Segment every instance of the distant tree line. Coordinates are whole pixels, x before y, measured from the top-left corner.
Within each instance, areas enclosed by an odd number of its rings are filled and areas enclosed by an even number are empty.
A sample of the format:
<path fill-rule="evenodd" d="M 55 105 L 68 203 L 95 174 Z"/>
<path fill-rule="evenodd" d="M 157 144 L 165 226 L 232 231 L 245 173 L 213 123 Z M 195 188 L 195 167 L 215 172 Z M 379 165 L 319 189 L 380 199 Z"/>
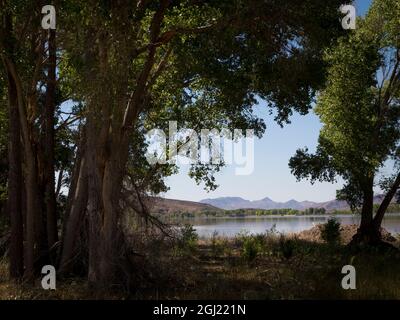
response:
<path fill-rule="evenodd" d="M 352 209 L 328 210 L 324 208 L 309 208 L 302 210 L 284 208 L 282 209 L 243 209 L 211 211 L 206 210 L 195 212 L 179 211 L 171 213 L 154 213 L 155 216 L 165 221 L 174 221 L 182 219 L 222 217 L 239 217 L 262 216 L 273 216 L 277 215 L 284 216 L 295 216 L 318 215 L 350 215 L 358 213 L 351 210 Z M 387 213 L 400 213 L 400 204 L 393 203 L 388 206 Z M 374 204 L 374 212 L 377 212 L 380 206 L 379 204 Z"/>

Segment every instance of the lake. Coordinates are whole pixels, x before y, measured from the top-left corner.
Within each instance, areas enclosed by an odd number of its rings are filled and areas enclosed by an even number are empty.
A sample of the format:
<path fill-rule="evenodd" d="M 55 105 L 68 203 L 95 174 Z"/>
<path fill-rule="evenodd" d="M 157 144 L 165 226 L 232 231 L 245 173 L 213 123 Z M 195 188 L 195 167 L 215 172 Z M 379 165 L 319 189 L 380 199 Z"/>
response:
<path fill-rule="evenodd" d="M 276 231 L 283 233 L 287 233 L 298 232 L 312 228 L 315 224 L 325 223 L 331 216 L 323 215 L 306 216 L 258 216 L 236 217 L 196 218 L 184 221 L 193 225 L 200 237 L 211 237 L 214 232 L 218 232 L 219 235 L 223 235 L 229 237 L 233 237 L 240 232 L 247 231 L 253 234 L 263 233 L 275 226 Z M 394 213 L 385 215 L 383 223 L 384 228 L 393 234 L 400 234 L 400 213 Z M 360 215 L 335 215 L 335 218 L 342 224 L 359 224 L 360 219 Z"/>

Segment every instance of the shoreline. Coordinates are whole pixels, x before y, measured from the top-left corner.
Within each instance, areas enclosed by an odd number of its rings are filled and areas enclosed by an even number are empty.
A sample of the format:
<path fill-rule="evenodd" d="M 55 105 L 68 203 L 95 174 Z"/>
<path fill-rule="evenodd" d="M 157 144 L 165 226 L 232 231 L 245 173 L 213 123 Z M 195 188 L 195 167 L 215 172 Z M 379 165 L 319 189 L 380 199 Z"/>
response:
<path fill-rule="evenodd" d="M 211 216 L 203 216 L 178 218 L 175 220 L 180 220 L 184 221 L 189 220 L 203 219 L 206 220 L 229 219 L 245 219 L 249 218 L 256 219 L 279 218 L 319 218 L 342 217 L 347 217 L 351 216 L 356 217 L 360 217 L 360 215 L 356 213 L 344 213 L 330 214 L 319 214 L 315 215 L 307 214 L 301 215 L 303 214 L 290 215 L 292 214 L 278 215 L 241 215 Z M 385 216 L 400 216 L 400 212 L 398 213 L 386 213 Z"/>
<path fill-rule="evenodd" d="M 323 224 L 318 224 L 310 228 L 297 232 L 290 232 L 286 233 L 274 232 L 269 233 L 267 232 L 255 234 L 250 233 L 238 234 L 234 236 L 226 236 L 222 234 L 217 234 L 217 235 L 208 237 L 200 236 L 199 239 L 200 242 L 205 244 L 210 243 L 214 241 L 214 239 L 222 239 L 229 242 L 235 242 L 238 238 L 245 237 L 257 237 L 261 236 L 266 237 L 272 236 L 273 237 L 281 237 L 285 239 L 292 239 L 304 241 L 317 244 L 323 244 L 324 242 L 321 236 L 321 232 Z M 340 244 L 344 245 L 348 244 L 354 235 L 357 231 L 359 225 L 353 224 L 349 224 L 345 225 L 340 225 Z M 381 230 L 383 240 L 392 244 L 400 248 L 400 234 L 394 234 L 388 231 L 384 227 Z"/>

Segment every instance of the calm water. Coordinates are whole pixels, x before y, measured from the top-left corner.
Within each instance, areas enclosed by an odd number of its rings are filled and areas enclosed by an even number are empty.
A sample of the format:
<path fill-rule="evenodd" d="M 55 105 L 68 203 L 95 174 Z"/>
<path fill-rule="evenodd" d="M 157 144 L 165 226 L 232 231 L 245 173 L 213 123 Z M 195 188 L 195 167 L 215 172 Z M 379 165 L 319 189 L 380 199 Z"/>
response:
<path fill-rule="evenodd" d="M 270 216 L 266 217 L 258 217 L 216 218 L 208 218 L 192 219 L 188 222 L 193 225 L 200 237 L 210 237 L 215 231 L 220 235 L 231 237 L 242 231 L 247 231 L 254 234 L 259 233 L 263 233 L 267 230 L 270 230 L 275 224 L 275 228 L 278 232 L 285 233 L 298 232 L 312 228 L 315 224 L 325 223 L 329 218 L 329 216 Z M 393 234 L 400 233 L 400 213 L 398 214 L 387 214 L 383 222 L 383 227 Z M 358 224 L 360 220 L 360 215 L 338 215 L 334 217 L 339 220 L 341 224 Z"/>

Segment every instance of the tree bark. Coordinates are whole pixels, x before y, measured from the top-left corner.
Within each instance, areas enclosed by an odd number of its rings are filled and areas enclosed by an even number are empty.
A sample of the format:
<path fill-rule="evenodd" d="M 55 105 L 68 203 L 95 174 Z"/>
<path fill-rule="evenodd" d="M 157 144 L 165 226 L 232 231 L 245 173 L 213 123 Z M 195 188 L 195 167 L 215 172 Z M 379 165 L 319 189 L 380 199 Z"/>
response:
<path fill-rule="evenodd" d="M 49 57 L 46 94 L 45 103 L 45 134 L 44 143 L 45 164 L 44 173 L 45 195 L 46 220 L 48 248 L 51 249 L 58 240 L 56 205 L 55 188 L 55 181 L 54 172 L 55 168 L 54 161 L 54 148 L 55 144 L 54 139 L 54 127 L 55 105 L 56 73 L 56 46 L 55 39 L 56 35 L 55 30 L 50 29 L 49 32 L 48 47 Z"/>
<path fill-rule="evenodd" d="M 9 268 L 11 278 L 22 278 L 24 272 L 23 231 L 24 222 L 23 217 L 22 195 L 23 184 L 21 146 L 21 138 L 20 117 L 18 109 L 18 95 L 15 81 L 8 67 L 7 60 L 3 55 L 3 61 L 5 69 L 7 73 L 8 87 L 8 106 L 9 118 L 8 161 L 9 165 L 8 172 L 8 194 L 7 205 L 10 216 L 11 228 L 11 232 L 10 251 L 9 255 L 10 261 Z M 15 49 L 14 40 L 12 36 L 13 25 L 10 14 L 6 14 L 2 22 L 5 34 L 2 40 L 5 52 L 8 56 L 13 57 L 15 53 Z"/>
<path fill-rule="evenodd" d="M 361 219 L 360 228 L 363 232 L 363 230 L 367 230 L 369 229 L 373 219 L 373 191 L 372 184 L 369 182 L 367 186 L 365 186 L 363 204 L 361 214 Z"/>
<path fill-rule="evenodd" d="M 118 86 L 109 84 L 110 72 L 115 72 L 115 65 L 110 71 L 109 53 L 109 38 L 107 32 L 99 33 L 97 50 L 95 54 L 99 69 L 96 75 L 98 83 L 102 83 L 101 88 L 96 86 L 87 103 L 86 140 L 83 157 L 85 161 L 84 168 L 87 181 L 87 205 L 84 210 L 89 222 L 89 243 L 88 247 L 89 255 L 88 278 L 90 285 L 94 287 L 107 287 L 114 284 L 121 259 L 121 231 L 118 226 L 120 209 L 119 204 L 126 164 L 129 152 L 130 135 L 134 127 L 135 122 L 143 106 L 144 97 L 148 88 L 148 81 L 156 59 L 156 41 L 160 32 L 165 10 L 169 4 L 169 0 L 163 0 L 153 17 L 150 28 L 150 43 L 145 63 L 136 80 L 135 87 L 128 102 L 126 96 L 128 89 L 128 79 L 125 66 L 132 61 L 119 61 L 121 68 Z M 63 254 L 69 250 L 69 246 L 65 240 Z M 68 220 L 73 219 L 73 215 L 69 215 Z M 67 231 L 66 236 L 71 233 Z"/>
<path fill-rule="evenodd" d="M 38 210 L 38 194 L 36 162 L 31 141 L 31 135 L 28 124 L 25 107 L 22 85 L 14 63 L 7 57 L 5 57 L 6 66 L 9 73 L 12 77 L 15 84 L 17 96 L 17 101 L 23 144 L 25 168 L 24 173 L 25 178 L 26 198 L 26 236 L 25 259 L 25 268 L 24 277 L 28 280 L 33 280 L 34 275 L 35 247 L 37 226 Z"/>
<path fill-rule="evenodd" d="M 76 180 L 76 186 L 70 190 L 71 194 L 69 196 L 71 205 L 66 218 L 64 222 L 64 226 L 61 258 L 59 271 L 62 275 L 70 272 L 73 265 L 73 261 L 76 253 L 76 247 L 80 231 L 82 228 L 84 215 L 86 210 L 88 198 L 88 184 L 87 179 L 85 159 L 84 158 L 77 163 L 79 172 L 78 172 Z"/>
<path fill-rule="evenodd" d="M 352 245 L 367 244 L 374 244 L 379 243 L 381 238 L 380 234 L 380 230 L 376 230 L 373 225 L 373 177 L 366 180 L 363 187 L 363 195 L 364 193 L 361 215 L 361 221 L 360 226 L 357 232 L 354 236 L 350 244 Z"/>
<path fill-rule="evenodd" d="M 10 276 L 17 279 L 22 277 L 24 268 L 23 253 L 23 225 L 22 202 L 22 170 L 21 165 L 22 161 L 21 154 L 20 128 L 17 101 L 17 97 L 15 84 L 11 76 L 9 74 L 8 79 L 9 113 L 9 161 L 8 184 L 8 208 L 11 220 L 11 224 L 10 259 Z"/>
<path fill-rule="evenodd" d="M 379 230 L 381 227 L 382 221 L 388 207 L 400 186 L 400 173 L 399 173 L 396 178 L 393 184 L 385 196 L 377 211 L 377 212 L 373 220 L 373 225 L 376 230 Z"/>
<path fill-rule="evenodd" d="M 86 168 L 88 175 L 88 199 L 87 210 L 89 222 L 89 246 L 88 248 L 89 254 L 88 279 L 90 287 L 101 288 L 106 286 L 106 279 L 102 276 L 102 272 L 99 270 L 104 270 L 107 263 L 108 262 L 101 259 L 102 248 L 104 245 L 101 233 L 103 217 L 103 210 L 101 197 L 102 193 L 102 167 L 104 166 L 99 159 L 99 143 L 97 140 L 98 132 L 94 123 L 94 119 L 91 120 L 93 121 L 88 123 L 88 135 L 87 144 L 85 149 L 87 156 L 87 163 Z"/>

